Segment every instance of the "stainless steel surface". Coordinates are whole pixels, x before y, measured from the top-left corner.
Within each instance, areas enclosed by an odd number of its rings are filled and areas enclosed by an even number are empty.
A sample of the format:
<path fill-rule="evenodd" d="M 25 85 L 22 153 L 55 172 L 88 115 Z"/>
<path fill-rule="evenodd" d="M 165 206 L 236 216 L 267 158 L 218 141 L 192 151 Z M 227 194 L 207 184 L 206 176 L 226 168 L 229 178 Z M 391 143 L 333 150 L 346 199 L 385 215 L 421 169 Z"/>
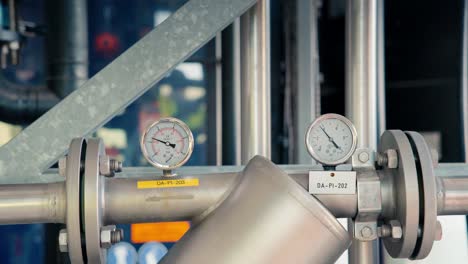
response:
<path fill-rule="evenodd" d="M 297 72 L 297 91 L 295 111 L 297 115 L 296 144 L 295 149 L 297 157 L 297 163 L 302 164 L 308 164 L 313 162 L 307 151 L 303 146 L 303 139 L 307 130 L 308 125 L 320 114 L 320 72 L 318 42 L 318 32 L 319 0 L 297 0 L 296 13 L 296 21 L 295 21 L 297 33 L 296 35 L 297 39 L 297 64 L 296 68 Z"/>
<path fill-rule="evenodd" d="M 155 177 L 152 173 L 144 174 L 140 174 L 138 179 L 132 178 L 115 178 L 106 180 L 105 207 L 104 217 L 105 219 L 105 224 L 115 224 L 139 222 L 164 221 L 171 221 L 191 219 L 207 213 L 225 194 L 229 192 L 237 176 L 238 172 L 226 172 L 226 173 L 199 175 L 189 174 L 178 174 L 186 176 L 180 176 L 172 179 L 195 178 L 199 179 L 199 187 L 141 189 L 137 189 L 137 182 L 144 180 L 156 180 L 165 179 L 162 177 Z M 356 195 L 314 195 L 319 200 L 337 217 L 351 217 L 355 215 L 357 211 L 357 199 Z M 308 175 L 307 171 L 302 170 L 295 172 L 290 172 L 291 177 L 306 190 L 308 187 Z"/>
<path fill-rule="evenodd" d="M 217 32 L 225 27 L 254 4 L 256 0 L 191 0 L 101 71 L 75 91 L 4 146 L 0 150 L 0 183 L 20 183 L 45 182 L 47 177 L 41 174 L 55 162 L 67 151 L 69 143 L 73 137 L 88 135 L 103 124 L 150 88 L 176 66 L 213 37 Z"/>
<path fill-rule="evenodd" d="M 84 160 L 84 153 L 87 143 L 84 138 L 75 138 L 71 142 L 67 158 L 66 173 L 66 198 L 67 204 L 66 215 L 66 219 L 68 246 L 68 254 L 71 262 L 79 264 L 84 263 L 82 244 L 82 218 L 80 205 L 82 200 L 80 189 L 81 187 L 81 178 L 82 176 L 81 165 Z"/>
<path fill-rule="evenodd" d="M 377 149 L 378 130 L 377 109 L 377 71 L 378 67 L 377 60 L 377 23 L 378 19 L 377 14 L 377 0 L 353 0 L 347 1 L 346 20 L 346 116 L 355 124 L 357 131 L 359 140 L 358 147 L 366 147 L 374 150 Z"/>
<path fill-rule="evenodd" d="M 39 185 L 34 184 L 16 185 L 0 185 L 0 224 L 42 223 L 50 222 L 51 223 L 64 223 L 65 219 L 66 205 L 64 183 L 58 182 L 60 183 L 54 183 Z"/>
<path fill-rule="evenodd" d="M 223 165 L 222 158 L 223 147 L 222 140 L 223 127 L 222 112 L 223 111 L 222 100 L 223 96 L 222 95 L 223 88 L 222 83 L 222 74 L 223 70 L 221 60 L 222 62 L 222 40 L 221 33 L 218 33 L 215 38 L 215 47 L 216 73 L 215 80 L 216 78 L 215 91 L 215 124 L 216 134 L 215 132 L 216 138 L 216 158 L 215 165 L 219 166 Z"/>
<path fill-rule="evenodd" d="M 392 187 L 398 193 L 394 196 L 395 214 L 388 217 L 389 220 L 398 220 L 401 224 L 404 232 L 401 240 L 394 240 L 390 238 L 384 238 L 383 242 L 389 254 L 395 258 L 410 258 L 416 245 L 418 234 L 420 212 L 418 178 L 416 165 L 414 159 L 414 154 L 407 136 L 402 131 L 396 130 L 388 130 L 382 135 L 379 146 L 379 152 L 382 153 L 389 149 L 395 149 L 398 154 L 399 165 L 397 169 L 384 168 L 384 177 L 391 177 L 393 180 Z"/>
<path fill-rule="evenodd" d="M 203 214 L 219 201 L 228 190 L 236 178 L 237 173 L 226 173 L 201 176 L 178 176 L 170 179 L 176 179 L 191 178 L 198 177 L 200 186 L 194 187 L 165 188 L 145 189 L 137 189 L 137 182 L 144 180 L 159 180 L 163 177 L 145 177 L 138 179 L 122 179 L 116 178 L 106 180 L 105 197 L 105 209 L 104 216 L 105 224 L 130 223 L 138 222 L 167 221 L 185 220 L 194 218 Z"/>
<path fill-rule="evenodd" d="M 468 215 L 468 175 L 466 176 L 437 177 L 436 176 L 437 190 L 437 215 Z"/>
<path fill-rule="evenodd" d="M 105 156 L 105 150 L 101 139 L 93 139 L 88 140 L 86 150 L 84 174 L 83 191 L 82 189 L 83 196 L 81 202 L 83 213 L 82 217 L 84 221 L 85 240 L 87 259 L 88 263 L 106 263 L 106 259 L 107 253 L 105 248 L 101 248 L 101 229 L 103 225 L 104 188 L 104 180 L 105 178 L 100 175 L 99 170 L 100 156 Z"/>
<path fill-rule="evenodd" d="M 271 112 L 270 61 L 270 0 L 258 0 L 256 4 L 243 15 L 240 20 L 241 54 L 241 127 L 241 160 L 242 164 L 246 164 L 254 155 L 261 155 L 269 158 L 271 155 Z"/>
<path fill-rule="evenodd" d="M 437 222 L 437 207 L 436 186 L 431 152 L 424 139 L 419 133 L 413 132 L 406 132 L 407 135 L 413 146 L 413 150 L 417 156 L 416 164 L 418 168 L 418 181 L 420 193 L 420 214 L 419 226 L 421 229 L 415 249 L 410 259 L 422 259 L 428 256 L 432 248 L 436 236 Z"/>
<path fill-rule="evenodd" d="M 378 137 L 386 130 L 386 96 L 385 73 L 385 7 L 385 0 L 378 0 L 377 3 L 377 105 L 378 113 L 377 111 L 378 129 Z"/>
<path fill-rule="evenodd" d="M 380 181 L 376 172 L 373 168 L 364 168 L 358 169 L 357 185 L 358 207 L 358 213 L 354 220 L 354 238 L 363 241 L 371 241 L 377 239 L 377 221 L 382 210 L 382 202 Z"/>
<path fill-rule="evenodd" d="M 378 1 L 376 0 L 350 0 L 346 2 L 346 71 L 345 87 L 346 115 L 353 122 L 356 127 L 358 135 L 358 147 L 365 147 L 373 150 L 377 150 L 378 130 L 378 122 L 377 118 L 378 108 L 377 102 L 378 70 L 378 52 Z M 379 248 L 377 239 L 376 242 L 360 242 L 354 241 L 349 251 L 350 263 L 357 263 L 362 264 L 369 263 L 377 263 L 379 259 L 379 251 L 373 248 Z M 348 227 L 354 224 L 349 221 Z"/>
<path fill-rule="evenodd" d="M 254 264 L 267 263 L 333 263 L 350 244 L 350 239 L 347 233 L 335 218 L 313 197 L 288 177 L 286 173 L 264 158 L 257 156 L 251 160 L 243 172 L 235 189 L 216 209 L 201 222 L 194 225 L 163 259 L 161 263 L 250 263 Z"/>
<path fill-rule="evenodd" d="M 59 98 L 63 98 L 81 86 L 88 78 L 88 16 L 87 1 L 67 0 L 50 0 L 45 2 L 46 6 L 46 15 L 45 13 L 47 32 L 46 36 L 47 58 L 47 85 Z"/>

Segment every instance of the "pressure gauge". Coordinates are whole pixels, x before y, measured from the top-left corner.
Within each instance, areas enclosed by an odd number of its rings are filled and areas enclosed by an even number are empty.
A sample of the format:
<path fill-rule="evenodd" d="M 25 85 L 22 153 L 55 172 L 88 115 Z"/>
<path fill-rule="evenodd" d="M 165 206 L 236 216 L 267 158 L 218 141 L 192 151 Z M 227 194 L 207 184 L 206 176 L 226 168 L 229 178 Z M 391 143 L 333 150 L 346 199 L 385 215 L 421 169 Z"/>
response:
<path fill-rule="evenodd" d="M 309 153 L 316 161 L 325 165 L 337 165 L 346 162 L 353 154 L 356 148 L 357 142 L 357 134 L 354 125 L 346 118 L 337 114 L 325 114 L 316 119 L 309 127 L 305 139 L 307 148 Z"/>
<path fill-rule="evenodd" d="M 163 118 L 149 126 L 142 135 L 140 143 L 143 154 L 150 164 L 157 168 L 167 171 L 177 168 L 181 166 L 188 161 L 193 150 L 194 144 L 193 134 L 187 125 L 179 119 L 173 118 Z"/>

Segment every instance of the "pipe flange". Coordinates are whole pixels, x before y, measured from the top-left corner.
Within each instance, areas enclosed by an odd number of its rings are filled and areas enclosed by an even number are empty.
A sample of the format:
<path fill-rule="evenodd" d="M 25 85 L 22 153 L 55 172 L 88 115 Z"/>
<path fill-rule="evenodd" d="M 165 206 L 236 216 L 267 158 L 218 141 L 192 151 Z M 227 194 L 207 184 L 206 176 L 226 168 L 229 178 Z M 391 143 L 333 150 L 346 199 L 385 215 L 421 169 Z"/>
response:
<path fill-rule="evenodd" d="M 431 152 L 424 139 L 419 133 L 406 131 L 406 133 L 409 139 L 412 144 L 418 171 L 418 181 L 422 188 L 423 193 L 420 193 L 420 229 L 421 231 L 416 244 L 417 245 L 410 259 L 424 259 L 430 252 L 436 237 L 437 221 L 437 210 L 436 187 L 433 161 Z"/>
<path fill-rule="evenodd" d="M 104 178 L 100 176 L 99 166 L 100 164 L 100 156 L 105 156 L 105 150 L 101 139 L 89 139 L 86 152 L 83 187 L 84 199 L 82 200 L 82 204 L 84 219 L 87 258 L 89 263 L 106 263 L 106 254 L 107 249 L 101 247 L 101 230 L 103 226 L 103 212 Z"/>
<path fill-rule="evenodd" d="M 401 224 L 403 232 L 401 239 L 396 240 L 391 238 L 384 238 L 383 240 L 385 247 L 390 255 L 394 258 L 410 258 L 416 245 L 419 222 L 419 191 L 416 166 L 411 145 L 406 135 L 401 130 L 389 130 L 384 132 L 380 139 L 379 152 L 384 153 L 390 149 L 394 149 L 398 154 L 398 168 L 391 169 L 387 167 L 383 168 L 384 177 L 392 177 L 393 185 L 395 196 L 395 213 L 394 218 L 389 220 L 398 220 Z"/>
<path fill-rule="evenodd" d="M 83 138 L 76 138 L 71 141 L 68 155 L 66 158 L 66 167 L 65 171 L 66 175 L 66 193 L 67 203 L 66 218 L 67 234 L 66 239 L 68 252 L 71 263 L 75 263 L 80 264 L 84 263 L 83 258 L 83 250 L 82 239 L 81 239 L 83 231 L 82 227 L 80 206 L 81 196 L 80 188 L 82 175 L 81 165 L 84 161 L 86 145 L 86 140 Z"/>

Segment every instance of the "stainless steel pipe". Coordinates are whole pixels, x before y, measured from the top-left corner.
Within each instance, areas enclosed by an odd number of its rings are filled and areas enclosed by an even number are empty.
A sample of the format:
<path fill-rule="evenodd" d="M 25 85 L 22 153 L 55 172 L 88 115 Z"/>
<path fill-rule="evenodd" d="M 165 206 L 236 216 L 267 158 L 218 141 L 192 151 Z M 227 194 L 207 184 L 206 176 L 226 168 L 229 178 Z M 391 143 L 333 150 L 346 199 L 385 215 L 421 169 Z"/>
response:
<path fill-rule="evenodd" d="M 0 185 L 0 224 L 45 223 L 64 223 L 66 209 L 65 186 L 63 182 L 58 183 L 42 184 L 26 184 L 4 185 Z"/>
<path fill-rule="evenodd" d="M 222 174 L 210 174 L 201 176 L 197 176 L 199 183 L 199 187 L 167 188 L 143 189 L 137 189 L 137 182 L 145 179 L 116 178 L 106 180 L 104 218 L 105 224 L 115 224 L 143 222 L 185 220 L 204 215 L 217 205 L 217 204 L 225 195 L 229 194 L 233 186 L 237 173 L 224 173 Z M 357 209 L 357 195 L 317 195 L 316 197 L 337 218 L 341 217 L 346 218 L 355 216 Z M 303 187 L 307 189 L 308 181 L 308 175 L 303 173 L 289 175 Z M 168 178 L 156 177 L 145 180 L 159 180 Z M 182 178 L 194 178 L 190 176 L 179 177 Z"/>
<path fill-rule="evenodd" d="M 137 189 L 137 182 L 143 180 L 153 180 L 164 179 L 160 176 L 147 177 L 146 173 L 142 173 L 144 177 L 106 178 L 105 195 L 104 221 L 108 224 L 179 220 L 186 220 L 199 216 L 216 205 L 219 200 L 230 191 L 238 172 L 217 173 L 213 172 L 205 175 L 185 176 L 181 178 L 188 178 L 195 177 L 199 179 L 199 186 L 195 187 L 173 188 Z M 0 224 L 41 223 L 64 223 L 66 207 L 64 182 L 43 184 L 28 184 L 0 185 Z M 468 214 L 468 176 L 436 176 L 437 185 L 438 215 L 463 215 Z M 357 195 L 314 195 L 336 218 L 353 218 L 357 212 Z M 288 174 L 306 190 L 308 186 L 308 174 L 301 169 L 296 171 L 287 168 Z M 438 173 L 439 175 L 460 174 L 459 170 L 443 170 L 448 173 Z"/>
<path fill-rule="evenodd" d="M 468 215 L 468 176 L 464 176 L 462 177 L 436 177 L 437 189 L 437 207 L 438 215 Z"/>

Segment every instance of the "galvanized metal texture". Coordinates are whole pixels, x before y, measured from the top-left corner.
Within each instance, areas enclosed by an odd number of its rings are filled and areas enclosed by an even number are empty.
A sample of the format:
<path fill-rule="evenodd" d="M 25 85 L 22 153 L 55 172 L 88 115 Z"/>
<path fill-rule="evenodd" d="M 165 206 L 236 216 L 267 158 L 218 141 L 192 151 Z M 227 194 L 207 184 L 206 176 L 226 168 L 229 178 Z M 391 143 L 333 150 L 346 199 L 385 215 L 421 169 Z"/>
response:
<path fill-rule="evenodd" d="M 351 243 L 349 235 L 341 225 L 325 207 L 295 182 L 285 173 L 268 160 L 257 155 L 249 163 L 242 174 L 239 183 L 225 200 L 209 215 L 201 222 L 194 226 L 184 236 L 169 252 L 161 263 L 176 263 L 180 264 L 189 263 L 197 264 L 206 263 L 223 263 L 227 264 L 242 263 L 260 264 L 287 263 L 333 263 Z"/>
<path fill-rule="evenodd" d="M 65 153 L 72 138 L 88 135 L 102 125 L 150 88 L 178 64 L 184 60 L 255 3 L 255 0 L 191 0 L 171 16 L 83 85 L 0 149 L 0 183 L 7 183 L 15 182 L 20 183 L 47 181 L 40 173 L 47 169 Z"/>

